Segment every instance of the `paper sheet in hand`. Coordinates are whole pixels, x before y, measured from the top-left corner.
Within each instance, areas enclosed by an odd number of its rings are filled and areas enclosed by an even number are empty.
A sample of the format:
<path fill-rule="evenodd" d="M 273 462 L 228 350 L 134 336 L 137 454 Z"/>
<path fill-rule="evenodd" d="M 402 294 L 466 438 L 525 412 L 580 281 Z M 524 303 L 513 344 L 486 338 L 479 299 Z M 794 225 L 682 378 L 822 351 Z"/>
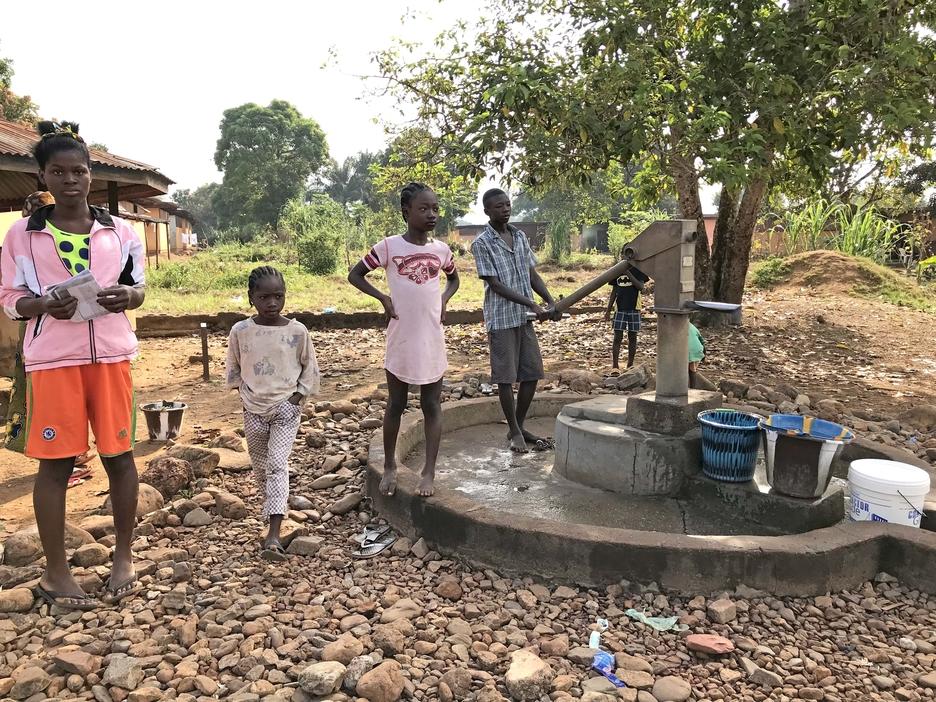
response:
<path fill-rule="evenodd" d="M 76 311 L 70 321 L 88 321 L 109 314 L 97 301 L 97 297 L 102 289 L 90 271 L 86 269 L 77 275 L 62 283 L 50 287 L 48 291 L 55 299 L 62 299 L 67 293 L 78 300 Z"/>

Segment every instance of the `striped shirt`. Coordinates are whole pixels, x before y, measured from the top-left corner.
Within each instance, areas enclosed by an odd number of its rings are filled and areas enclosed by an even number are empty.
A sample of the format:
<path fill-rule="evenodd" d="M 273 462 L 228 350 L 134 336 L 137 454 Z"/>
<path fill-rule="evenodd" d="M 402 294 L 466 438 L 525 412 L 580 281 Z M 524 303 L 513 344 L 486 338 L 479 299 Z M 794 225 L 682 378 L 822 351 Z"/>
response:
<path fill-rule="evenodd" d="M 529 270 L 536 265 L 536 260 L 527 238 L 523 232 L 512 225 L 508 226 L 513 235 L 513 249 L 511 250 L 497 232 L 488 224 L 471 245 L 471 250 L 475 260 L 478 277 L 496 277 L 502 284 L 529 299 L 534 299 Z M 521 326 L 527 323 L 527 314 L 529 310 L 526 306 L 513 302 L 493 292 L 486 281 L 483 312 L 487 330 L 509 329 Z"/>

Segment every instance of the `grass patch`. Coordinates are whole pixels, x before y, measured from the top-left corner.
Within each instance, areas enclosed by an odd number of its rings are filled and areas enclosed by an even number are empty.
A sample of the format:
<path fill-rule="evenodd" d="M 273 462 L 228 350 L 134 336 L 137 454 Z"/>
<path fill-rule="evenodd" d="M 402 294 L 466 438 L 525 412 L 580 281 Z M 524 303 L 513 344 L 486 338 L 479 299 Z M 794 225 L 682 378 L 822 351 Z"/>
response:
<path fill-rule="evenodd" d="M 283 245 L 266 242 L 221 245 L 187 258 L 162 263 L 160 267 L 147 269 L 147 295 L 141 314 L 214 314 L 220 312 L 248 312 L 250 308 L 247 298 L 247 281 L 250 270 L 259 265 L 273 265 L 283 272 L 288 291 L 287 310 L 319 312 L 326 308 L 335 308 L 338 312 L 377 311 L 382 309 L 378 302 L 354 289 L 347 281 L 345 271 L 325 276 L 312 275 L 301 270 L 296 262 L 296 253 Z M 613 261 L 608 255 L 578 254 L 562 265 L 543 264 L 539 270 L 554 297 L 570 293 L 594 275 L 592 271 L 606 269 Z M 462 284 L 450 304 L 450 309 L 461 310 L 479 309 L 483 302 L 483 282 L 477 277 L 472 256 L 455 257 Z M 367 277 L 380 289 L 387 290 L 384 272 L 379 269 Z M 359 260 L 360 254 L 351 256 L 352 264 Z"/>
<path fill-rule="evenodd" d="M 790 272 L 790 265 L 786 260 L 780 257 L 770 257 L 763 261 L 757 263 L 752 266 L 750 280 L 755 287 L 763 289 L 771 287 L 781 282 L 786 279 Z"/>
<path fill-rule="evenodd" d="M 914 281 L 867 259 L 857 259 L 858 266 L 867 275 L 867 282 L 856 285 L 853 291 L 859 296 L 929 313 L 936 314 L 936 284 L 917 285 Z"/>

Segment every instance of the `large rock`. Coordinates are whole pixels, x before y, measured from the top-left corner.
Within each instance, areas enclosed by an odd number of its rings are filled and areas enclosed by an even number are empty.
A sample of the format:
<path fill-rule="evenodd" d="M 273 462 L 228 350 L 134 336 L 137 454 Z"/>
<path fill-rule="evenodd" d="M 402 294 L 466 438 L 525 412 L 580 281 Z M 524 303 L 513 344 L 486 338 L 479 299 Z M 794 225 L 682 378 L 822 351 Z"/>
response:
<path fill-rule="evenodd" d="M 126 690 L 133 690 L 137 688 L 145 676 L 139 659 L 120 653 L 112 655 L 108 666 L 105 670 L 102 680 L 106 685 L 115 685 Z"/>
<path fill-rule="evenodd" d="M 156 488 L 165 500 L 170 500 L 181 491 L 191 486 L 195 478 L 191 464 L 187 461 L 169 456 L 160 456 L 148 462 L 147 468 L 139 478 L 140 482 L 148 484 Z"/>
<path fill-rule="evenodd" d="M 609 378 L 605 383 L 605 387 L 612 387 L 620 391 L 627 391 L 645 387 L 651 379 L 652 375 L 645 365 L 637 365 L 625 371 L 617 377 Z"/>
<path fill-rule="evenodd" d="M 732 621 L 736 618 L 737 611 L 736 606 L 732 601 L 725 599 L 719 599 L 709 604 L 707 608 L 707 614 L 710 619 L 716 623 L 721 624 L 725 624 Z"/>
<path fill-rule="evenodd" d="M 93 538 L 98 540 L 104 537 L 115 533 L 115 529 L 112 515 L 91 515 L 82 520 L 78 526 L 91 534 Z"/>
<path fill-rule="evenodd" d="M 409 598 L 402 598 L 395 603 L 390 607 L 382 612 L 380 621 L 383 623 L 391 623 L 400 619 L 404 619 L 411 620 L 417 617 L 421 616 L 423 609 L 415 602 Z"/>
<path fill-rule="evenodd" d="M 208 445 L 213 448 L 222 448 L 239 452 L 246 452 L 246 445 L 244 439 L 234 432 L 223 432 Z"/>
<path fill-rule="evenodd" d="M 340 688 L 346 671 L 346 666 L 336 661 L 316 663 L 306 668 L 300 673 L 299 680 L 300 689 L 313 696 L 320 696 L 329 695 Z"/>
<path fill-rule="evenodd" d="M 34 596 L 32 590 L 25 588 L 14 588 L 8 589 L 0 590 L 0 613 L 22 613 L 27 612 L 32 608 L 34 601 Z"/>
<path fill-rule="evenodd" d="M 296 555 L 307 556 L 313 556 L 322 548 L 324 541 L 323 537 L 313 536 L 298 536 L 292 540 L 287 549 L 287 553 Z"/>
<path fill-rule="evenodd" d="M 404 680 L 399 663 L 395 661 L 386 661 L 363 675 L 356 686 L 356 692 L 358 696 L 366 698 L 370 702 L 395 702 L 400 699 L 404 688 Z"/>
<path fill-rule="evenodd" d="M 27 565 L 38 559 L 42 554 L 42 548 L 36 525 L 33 525 L 25 529 L 12 534 L 4 543 L 4 562 L 8 565 L 16 567 Z M 95 539 L 90 533 L 66 521 L 65 530 L 65 543 L 66 549 L 76 549 L 85 544 L 94 543 Z"/>
<path fill-rule="evenodd" d="M 212 523 L 213 519 L 212 516 L 201 507 L 196 507 L 196 508 L 188 512 L 183 519 L 183 525 L 187 527 L 197 527 L 206 526 Z"/>
<path fill-rule="evenodd" d="M 588 394 L 594 386 L 602 384 L 602 377 L 591 371 L 576 369 L 560 371 L 559 382 L 568 386 L 574 392 Z"/>
<path fill-rule="evenodd" d="M 928 404 L 915 405 L 900 415 L 899 420 L 904 424 L 908 424 L 918 430 L 926 432 L 936 428 L 936 405 Z"/>
<path fill-rule="evenodd" d="M 374 668 L 375 662 L 371 656 L 367 655 L 362 655 L 354 658 L 347 667 L 342 685 L 343 689 L 349 692 L 354 692 L 360 680 L 363 676 Z"/>
<path fill-rule="evenodd" d="M 10 697 L 15 700 L 24 700 L 33 696 L 49 687 L 52 680 L 50 676 L 40 667 L 28 667 L 14 672 L 12 676 L 14 683 L 10 691 Z"/>
<path fill-rule="evenodd" d="M 339 414 L 351 415 L 355 414 L 358 408 L 356 404 L 348 400 L 337 400 L 331 402 L 330 412 L 333 414 Z"/>
<path fill-rule="evenodd" d="M 220 516 L 228 519 L 237 520 L 245 518 L 248 514 L 248 510 L 246 505 L 242 499 L 228 492 L 223 491 L 219 491 L 214 494 L 215 502 L 215 512 Z"/>
<path fill-rule="evenodd" d="M 555 674 L 550 666 L 529 649 L 522 649 L 513 653 L 511 663 L 505 677 L 505 684 L 512 697 L 516 700 L 538 700 L 541 696 L 549 693 Z"/>
<path fill-rule="evenodd" d="M 136 516 L 139 518 L 163 508 L 165 501 L 162 495 L 156 488 L 149 484 L 145 483 L 140 483 L 136 511 Z M 110 495 L 108 495 L 102 509 L 103 513 L 109 515 L 113 514 L 112 504 Z"/>
<path fill-rule="evenodd" d="M 712 634 L 691 634 L 686 637 L 685 642 L 689 650 L 710 654 L 717 655 L 729 653 L 735 649 L 734 644 L 730 640 L 720 636 Z"/>
<path fill-rule="evenodd" d="M 328 507 L 328 511 L 336 515 L 342 515 L 352 510 L 360 504 L 363 499 L 363 494 L 359 492 L 353 492 L 341 498 Z"/>
<path fill-rule="evenodd" d="M 116 653 L 111 656 L 110 662 L 104 672 L 103 680 L 105 685 L 116 685 L 126 690 L 135 690 L 143 680 L 143 667 L 138 660 L 124 653 Z"/>
<path fill-rule="evenodd" d="M 405 637 L 398 627 L 389 625 L 378 625 L 374 630 L 371 637 L 374 645 L 382 651 L 387 656 L 393 656 L 404 653 L 405 648 Z"/>
<path fill-rule="evenodd" d="M 350 633 L 346 633 L 341 636 L 335 641 L 325 646 L 322 653 L 322 661 L 336 661 L 341 663 L 346 666 L 350 663 L 353 658 L 362 655 L 364 648 L 363 643 Z"/>
<path fill-rule="evenodd" d="M 189 462 L 195 478 L 205 478 L 210 476 L 219 465 L 221 457 L 218 452 L 195 446 L 185 445 L 175 445 L 168 450 L 162 455 L 169 457 Z"/>
<path fill-rule="evenodd" d="M 62 670 L 67 673 L 75 674 L 86 677 L 92 673 L 96 673 L 100 669 L 101 663 L 100 657 L 92 655 L 86 652 L 79 650 L 74 650 L 58 653 L 52 656 L 52 661 Z"/>
<path fill-rule="evenodd" d="M 442 676 L 441 681 L 447 685 L 456 700 L 461 700 L 467 697 L 471 691 L 472 679 L 471 674 L 466 668 L 452 668 Z"/>
<path fill-rule="evenodd" d="M 72 559 L 75 564 L 81 567 L 91 567 L 106 564 L 110 558 L 110 550 L 102 544 L 96 543 L 81 545 L 75 552 Z"/>
<path fill-rule="evenodd" d="M 691 694 L 691 686 L 687 682 L 680 678 L 673 676 L 667 676 L 657 679 L 653 687 L 652 692 L 653 697 L 659 702 L 684 702 L 690 698 Z"/>

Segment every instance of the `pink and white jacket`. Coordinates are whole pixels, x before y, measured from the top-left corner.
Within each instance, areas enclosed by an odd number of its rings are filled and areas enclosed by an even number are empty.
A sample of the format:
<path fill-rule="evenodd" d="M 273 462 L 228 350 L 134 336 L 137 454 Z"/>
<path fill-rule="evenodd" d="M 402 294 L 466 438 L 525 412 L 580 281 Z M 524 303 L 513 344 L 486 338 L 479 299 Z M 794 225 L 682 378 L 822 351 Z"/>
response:
<path fill-rule="evenodd" d="M 112 363 L 134 359 L 138 350 L 137 340 L 126 313 L 109 314 L 87 322 L 55 319 L 45 314 L 28 321 L 24 342 L 24 359 L 27 372 L 69 366 L 97 363 Z M 53 237 L 46 226 L 46 219 L 52 209 L 52 205 L 38 209 L 30 218 L 16 221 L 5 236 L 0 254 L 0 303 L 10 318 L 21 319 L 16 310 L 16 304 L 22 298 L 43 296 L 50 286 L 63 282 L 71 276 L 56 251 Z M 112 216 L 102 209 L 90 207 L 94 220 L 89 237 L 89 268 L 102 289 L 118 284 L 138 287 L 144 285 L 145 254 L 138 235 L 126 221 Z"/>

